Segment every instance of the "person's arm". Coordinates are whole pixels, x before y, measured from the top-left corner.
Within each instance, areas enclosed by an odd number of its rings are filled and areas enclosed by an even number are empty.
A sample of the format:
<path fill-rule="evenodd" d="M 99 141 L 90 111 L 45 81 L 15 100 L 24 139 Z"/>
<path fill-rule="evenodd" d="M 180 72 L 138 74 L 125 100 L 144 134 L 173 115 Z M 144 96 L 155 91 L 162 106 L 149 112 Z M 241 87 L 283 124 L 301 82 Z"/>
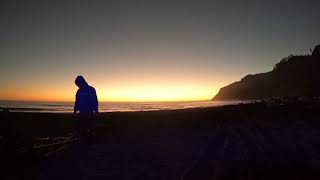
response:
<path fill-rule="evenodd" d="M 99 106 L 98 100 L 95 89 L 94 90 L 94 109 L 95 113 L 99 113 L 99 108 L 98 110 Z"/>
<path fill-rule="evenodd" d="M 79 109 L 78 98 L 78 90 L 75 97 L 74 111 L 74 114 L 76 114 Z"/>

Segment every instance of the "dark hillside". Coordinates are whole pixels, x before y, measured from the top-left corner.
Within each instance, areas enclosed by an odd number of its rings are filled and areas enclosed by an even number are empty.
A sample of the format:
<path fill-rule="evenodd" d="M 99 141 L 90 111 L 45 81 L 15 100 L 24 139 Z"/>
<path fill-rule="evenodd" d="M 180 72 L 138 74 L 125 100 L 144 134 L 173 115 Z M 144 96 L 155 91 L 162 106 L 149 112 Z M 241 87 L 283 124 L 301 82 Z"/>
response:
<path fill-rule="evenodd" d="M 320 48 L 320 44 L 314 48 L 312 55 L 302 56 L 290 56 L 283 58 L 280 62 L 275 65 L 273 70 L 269 72 L 252 75 L 248 75 L 243 78 L 239 81 L 231 84 L 220 89 L 219 93 L 212 100 L 241 100 L 248 99 L 252 100 L 257 99 L 265 99 L 297 96 L 302 97 L 307 97 L 320 96 L 320 58 L 319 54 Z"/>

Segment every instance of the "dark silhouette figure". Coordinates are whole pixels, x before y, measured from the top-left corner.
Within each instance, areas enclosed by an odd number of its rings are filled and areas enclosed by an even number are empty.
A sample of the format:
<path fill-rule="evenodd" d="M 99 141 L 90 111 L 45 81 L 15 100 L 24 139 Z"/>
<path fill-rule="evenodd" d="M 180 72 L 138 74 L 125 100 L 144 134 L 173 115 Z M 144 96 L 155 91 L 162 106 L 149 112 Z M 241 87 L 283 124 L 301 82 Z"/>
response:
<path fill-rule="evenodd" d="M 80 138 L 86 143 L 90 146 L 93 142 L 94 128 L 94 122 L 96 118 L 97 113 L 99 112 L 98 109 L 98 101 L 95 89 L 93 87 L 89 86 L 85 80 L 82 76 L 78 76 L 75 80 L 75 83 L 79 88 L 76 94 L 76 98 L 74 108 L 74 112 L 77 116 L 77 121 Z M 78 114 L 76 113 L 79 112 Z"/>

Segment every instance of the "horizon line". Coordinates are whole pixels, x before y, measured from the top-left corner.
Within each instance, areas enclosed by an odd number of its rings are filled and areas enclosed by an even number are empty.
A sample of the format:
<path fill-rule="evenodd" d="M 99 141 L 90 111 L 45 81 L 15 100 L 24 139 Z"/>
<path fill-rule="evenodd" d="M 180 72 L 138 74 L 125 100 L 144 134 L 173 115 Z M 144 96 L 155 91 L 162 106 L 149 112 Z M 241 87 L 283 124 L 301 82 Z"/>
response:
<path fill-rule="evenodd" d="M 213 101 L 210 99 L 203 100 L 203 99 L 201 100 L 175 100 L 169 101 L 171 100 L 157 101 L 99 101 L 99 103 L 164 103 L 181 102 L 204 102 Z M 64 103 L 72 103 L 76 101 L 66 101 L 44 100 L 14 100 L 0 99 L 0 101 L 5 102 L 47 102 Z"/>

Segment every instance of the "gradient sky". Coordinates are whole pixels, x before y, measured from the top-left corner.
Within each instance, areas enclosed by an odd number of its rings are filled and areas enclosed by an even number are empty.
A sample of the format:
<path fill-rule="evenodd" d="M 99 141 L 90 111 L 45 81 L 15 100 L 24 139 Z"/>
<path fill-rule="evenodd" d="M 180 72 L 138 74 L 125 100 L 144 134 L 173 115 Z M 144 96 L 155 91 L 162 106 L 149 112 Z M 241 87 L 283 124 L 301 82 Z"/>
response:
<path fill-rule="evenodd" d="M 0 8 L 0 100 L 33 100 L 72 101 L 77 88 L 74 84 L 74 78 L 78 75 L 83 75 L 91 85 L 96 88 L 99 99 L 103 101 L 162 101 L 185 100 L 207 100 L 213 97 L 219 88 L 239 79 L 247 74 L 269 71 L 273 68 L 274 64 L 289 54 L 310 54 L 309 49 L 319 43 L 320 21 L 320 0 L 308 1 L 295 0 L 243 1 L 214 0 L 208 1 L 155 1 L 151 0 L 143 1 L 92 1 L 44 1 L 17 1 L 11 0 L 7 2 L 2 1 Z"/>

